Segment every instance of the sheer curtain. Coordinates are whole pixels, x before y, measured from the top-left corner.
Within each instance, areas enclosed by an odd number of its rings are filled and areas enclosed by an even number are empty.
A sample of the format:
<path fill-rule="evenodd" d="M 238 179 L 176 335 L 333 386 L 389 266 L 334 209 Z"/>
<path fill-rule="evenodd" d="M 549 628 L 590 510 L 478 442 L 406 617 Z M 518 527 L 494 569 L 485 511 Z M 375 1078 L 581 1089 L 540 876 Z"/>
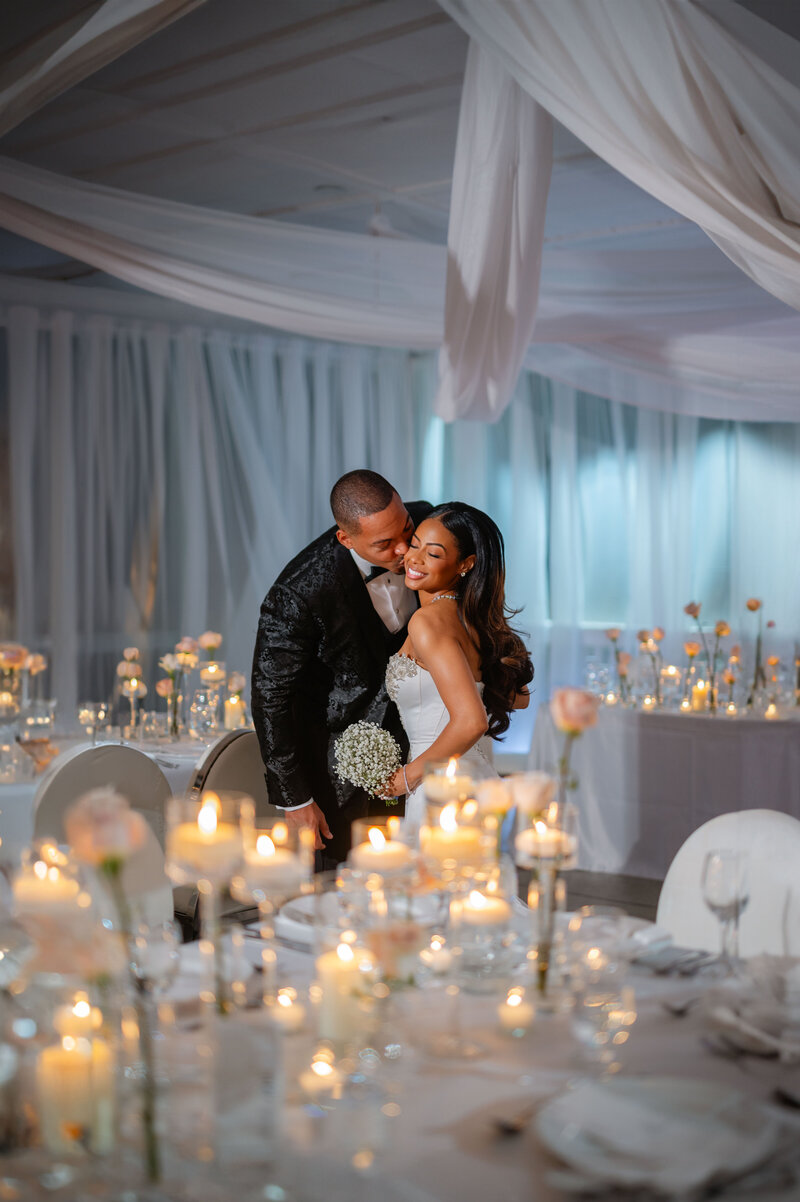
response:
<path fill-rule="evenodd" d="M 406 498 L 463 499 L 490 511 L 506 534 L 509 596 L 534 653 L 537 702 L 555 685 L 581 680 L 584 656 L 604 648 L 604 626 L 666 626 L 668 655 L 676 655 L 688 624 L 681 607 L 690 599 L 702 600 L 708 619 L 725 618 L 746 634 L 744 599 L 762 595 L 780 652 L 790 649 L 800 605 L 800 525 L 786 517 L 800 511 L 800 425 L 735 423 L 660 413 L 604 400 L 525 371 L 508 410 L 497 423 L 444 422 L 432 413 L 437 381 L 436 354 L 352 347 L 287 337 L 159 326 L 101 316 L 18 308 L 0 316 L 7 336 L 17 626 L 20 639 L 52 655 L 51 688 L 67 718 L 79 694 L 107 696 L 122 646 L 134 643 L 146 650 L 151 697 L 156 658 L 185 633 L 221 630 L 227 664 L 248 671 L 260 599 L 287 560 L 330 522 L 327 498 L 332 481 L 351 467 L 368 465 L 386 474 Z"/>

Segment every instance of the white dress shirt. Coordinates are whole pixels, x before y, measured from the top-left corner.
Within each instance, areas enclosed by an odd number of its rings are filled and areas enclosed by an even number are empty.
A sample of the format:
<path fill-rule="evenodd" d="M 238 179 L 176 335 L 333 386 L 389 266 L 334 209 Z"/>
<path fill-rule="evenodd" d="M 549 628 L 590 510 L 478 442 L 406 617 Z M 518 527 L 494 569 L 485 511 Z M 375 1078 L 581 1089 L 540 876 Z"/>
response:
<path fill-rule="evenodd" d="M 416 598 L 413 592 L 406 587 L 403 573 L 397 574 L 387 571 L 366 584 L 373 606 L 384 624 L 391 633 L 395 633 L 404 627 L 416 609 Z M 373 566 L 351 549 L 351 554 L 363 580 L 372 572 Z M 298 810 L 312 804 L 314 799 L 310 798 L 306 803 L 290 808 Z M 286 807 L 277 806 L 280 810 Z"/>
<path fill-rule="evenodd" d="M 386 627 L 391 633 L 395 633 L 404 627 L 416 609 L 416 598 L 414 593 L 406 587 L 404 575 L 387 571 L 366 584 L 373 606 Z M 367 577 L 373 569 L 373 565 L 351 550 L 351 555 L 363 578 Z"/>

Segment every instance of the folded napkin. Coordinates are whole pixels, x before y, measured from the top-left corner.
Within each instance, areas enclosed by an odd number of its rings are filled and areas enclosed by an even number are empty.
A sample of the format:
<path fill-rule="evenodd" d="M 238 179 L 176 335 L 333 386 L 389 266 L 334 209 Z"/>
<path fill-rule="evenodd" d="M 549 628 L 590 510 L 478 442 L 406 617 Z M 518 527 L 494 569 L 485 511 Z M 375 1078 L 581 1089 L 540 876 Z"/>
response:
<path fill-rule="evenodd" d="M 561 1125 L 562 1139 L 551 1145 L 570 1165 L 600 1183 L 628 1187 L 644 1187 L 669 1197 L 699 1189 L 714 1180 L 734 1176 L 766 1159 L 777 1145 L 780 1129 L 778 1122 L 739 1094 L 717 1091 L 692 1082 L 651 1079 L 606 1084 L 587 1082 L 559 1098 L 539 1113 L 537 1128 L 548 1144 L 547 1131 L 554 1121 Z M 574 1134 L 567 1144 L 562 1137 L 568 1130 Z"/>
<path fill-rule="evenodd" d="M 776 1055 L 785 1063 L 800 1063 L 800 960 L 763 954 L 748 961 L 742 974 L 731 978 L 708 993 L 701 1010 L 708 1026 L 719 1031 L 743 1050 L 758 1055 Z"/>

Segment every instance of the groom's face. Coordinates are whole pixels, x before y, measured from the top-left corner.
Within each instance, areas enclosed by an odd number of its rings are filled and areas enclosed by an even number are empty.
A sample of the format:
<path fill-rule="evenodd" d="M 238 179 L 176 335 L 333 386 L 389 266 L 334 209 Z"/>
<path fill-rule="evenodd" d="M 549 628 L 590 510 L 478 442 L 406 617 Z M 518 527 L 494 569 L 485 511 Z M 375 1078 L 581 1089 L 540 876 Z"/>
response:
<path fill-rule="evenodd" d="M 384 510 L 361 518 L 357 530 L 337 530 L 337 537 L 342 544 L 375 566 L 379 566 L 396 573 L 404 572 L 404 559 L 414 528 L 412 521 L 399 496 L 394 494 L 392 501 Z"/>

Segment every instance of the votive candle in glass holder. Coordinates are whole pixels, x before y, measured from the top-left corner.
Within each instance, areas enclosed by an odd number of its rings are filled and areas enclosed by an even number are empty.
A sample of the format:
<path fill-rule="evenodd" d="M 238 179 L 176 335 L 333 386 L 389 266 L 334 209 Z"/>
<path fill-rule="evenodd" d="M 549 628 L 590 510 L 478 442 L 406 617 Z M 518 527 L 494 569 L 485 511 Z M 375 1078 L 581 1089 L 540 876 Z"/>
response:
<path fill-rule="evenodd" d="M 560 870 L 574 867 L 577 848 L 577 812 L 575 806 L 567 802 L 551 801 L 543 811 L 527 813 L 521 812 L 518 817 L 519 827 L 515 840 L 515 858 L 518 865 L 530 869 L 548 865 Z"/>
<path fill-rule="evenodd" d="M 290 828 L 282 819 L 258 828 L 245 824 L 243 863 L 231 879 L 231 893 L 239 901 L 256 903 L 259 909 L 262 956 L 263 1002 L 270 1007 L 275 1000 L 277 957 L 275 948 L 274 917 L 276 908 L 290 898 L 304 892 L 310 892 L 314 865 L 314 834 L 309 828 Z"/>
<path fill-rule="evenodd" d="M 15 875 L 12 884 L 13 907 L 16 916 L 24 917 L 28 926 L 48 928 L 51 919 L 60 925 L 68 921 L 77 927 L 80 923 L 89 930 L 96 922 L 91 895 L 82 885 L 77 865 L 49 839 L 38 840 L 24 853 L 21 866 Z"/>
<path fill-rule="evenodd" d="M 36 1106 L 42 1143 L 51 1155 L 85 1157 L 87 1150 L 97 1157 L 113 1153 L 115 1126 L 115 1062 L 111 1044 L 102 1032 L 102 1013 L 87 1002 L 76 1002 L 72 1012 L 86 1010 L 89 1016 L 85 1025 L 77 1015 L 68 1032 L 58 1033 L 59 1011 L 56 1015 L 56 1039 L 38 1052 L 35 1068 L 37 1102 Z"/>
<path fill-rule="evenodd" d="M 315 960 L 315 981 L 314 988 L 317 1005 L 318 1037 L 338 1046 L 367 1041 L 372 1024 L 375 1006 L 375 986 L 377 982 L 377 963 L 372 953 L 358 944 L 355 932 L 343 932 L 342 940 L 335 949 L 323 953 Z"/>
<path fill-rule="evenodd" d="M 405 841 L 401 819 L 394 815 L 385 817 L 358 819 L 352 823 L 352 844 L 348 859 L 351 868 L 369 873 L 376 872 L 386 879 L 413 875 L 417 866 L 417 856 L 414 849 Z"/>
<path fill-rule="evenodd" d="M 198 886 L 200 897 L 201 927 L 201 951 L 213 959 L 213 980 L 204 992 L 222 1014 L 230 1010 L 221 957 L 218 896 L 221 890 L 241 868 L 244 862 L 245 830 L 253 828 L 254 800 L 247 795 L 206 791 L 196 798 L 172 797 L 166 804 L 165 866 L 167 874 L 175 884 Z"/>
<path fill-rule="evenodd" d="M 463 801 L 473 795 L 473 779 L 470 774 L 459 769 L 459 757 L 452 757 L 448 760 L 430 761 L 425 764 L 422 785 L 427 802 L 441 806 L 451 802 Z"/>
<path fill-rule="evenodd" d="M 221 661 L 210 660 L 199 665 L 199 675 L 201 684 L 205 689 L 214 688 L 223 688 L 226 682 L 226 664 Z"/>
<path fill-rule="evenodd" d="M 423 863 L 432 876 L 444 883 L 448 883 L 478 867 L 495 856 L 496 840 L 493 834 L 486 831 L 478 802 L 473 797 L 461 802 L 452 801 L 444 805 L 429 804 L 426 822 L 420 829 L 420 850 Z"/>
<path fill-rule="evenodd" d="M 509 895 L 504 887 L 503 875 L 499 865 L 490 870 L 478 870 L 464 886 L 460 894 L 451 898 L 450 905 L 451 940 L 458 948 L 458 974 L 465 989 L 472 991 L 491 990 L 510 975 L 516 958 L 519 941 L 511 925 L 512 911 Z"/>
<path fill-rule="evenodd" d="M 508 990 L 505 1000 L 497 1007 L 497 1014 L 500 1027 L 513 1037 L 518 1038 L 524 1036 L 528 1028 L 533 1024 L 535 1017 L 535 1006 L 527 1000 L 525 987 L 515 986 Z"/>

